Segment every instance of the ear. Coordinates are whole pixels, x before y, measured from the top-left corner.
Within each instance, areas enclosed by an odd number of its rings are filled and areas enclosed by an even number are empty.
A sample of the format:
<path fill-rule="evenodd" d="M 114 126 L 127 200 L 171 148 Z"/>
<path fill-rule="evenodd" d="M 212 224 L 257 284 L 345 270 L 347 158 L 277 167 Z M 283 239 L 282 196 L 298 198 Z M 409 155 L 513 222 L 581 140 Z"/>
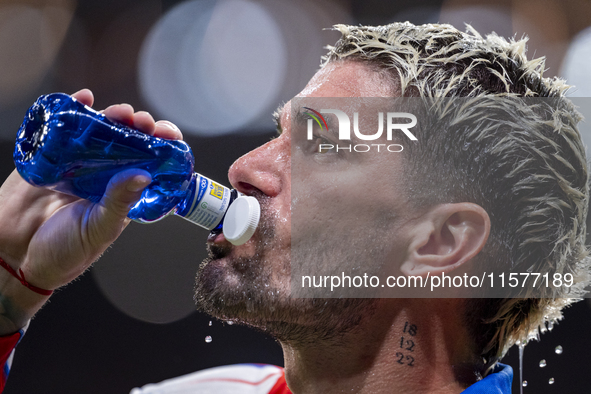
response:
<path fill-rule="evenodd" d="M 440 204 L 432 208 L 421 217 L 418 224 L 413 228 L 412 240 L 409 245 L 406 261 L 401 265 L 401 272 L 406 275 L 425 275 L 430 271 L 432 275 L 458 268 L 478 254 L 484 246 L 490 233 L 490 219 L 486 211 L 477 204 L 469 203 Z"/>

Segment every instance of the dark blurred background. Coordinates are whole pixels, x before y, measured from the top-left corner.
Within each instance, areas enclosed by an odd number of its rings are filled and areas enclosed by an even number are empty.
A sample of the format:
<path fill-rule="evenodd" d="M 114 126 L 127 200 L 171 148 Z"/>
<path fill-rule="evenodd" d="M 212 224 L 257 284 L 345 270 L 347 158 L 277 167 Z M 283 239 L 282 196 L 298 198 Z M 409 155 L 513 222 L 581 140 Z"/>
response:
<path fill-rule="evenodd" d="M 98 110 L 122 101 L 179 124 L 196 157 L 196 170 L 227 185 L 227 169 L 236 158 L 269 140 L 275 130 L 270 115 L 275 107 L 298 93 L 318 68 L 324 46 L 335 42 L 339 34 L 325 29 L 336 23 L 375 24 L 409 20 L 414 23 L 446 22 L 462 29 L 467 22 L 483 34 L 494 32 L 507 37 L 529 35 L 529 55 L 546 56 L 547 76 L 560 75 L 576 86 L 572 97 L 591 97 L 591 78 L 587 75 L 591 58 L 591 3 L 587 0 L 508 0 L 486 1 L 355 0 L 313 1 L 200 0 L 188 1 L 158 0 L 0 0 L 0 179 L 4 179 L 14 167 L 12 160 L 13 139 L 26 110 L 39 95 L 57 91 L 71 93 L 86 86 L 94 91 Z M 206 233 L 177 217 L 150 225 L 132 224 L 89 273 L 56 293 L 31 323 L 30 329 L 19 346 L 5 394 L 78 393 L 127 393 L 134 387 L 214 366 L 245 362 L 282 364 L 281 350 L 274 340 L 251 330 L 221 322 L 194 311 L 192 298 L 194 273 L 204 256 Z M 586 300 L 565 311 L 566 319 L 538 341 L 526 345 L 524 361 L 525 393 L 588 393 L 591 382 L 591 306 Z M 519 392 L 518 351 L 514 347 L 504 361 L 515 368 L 514 392 Z M 553 350 L 560 344 L 564 350 L 560 355 Z M 538 366 L 543 358 L 548 366 Z"/>

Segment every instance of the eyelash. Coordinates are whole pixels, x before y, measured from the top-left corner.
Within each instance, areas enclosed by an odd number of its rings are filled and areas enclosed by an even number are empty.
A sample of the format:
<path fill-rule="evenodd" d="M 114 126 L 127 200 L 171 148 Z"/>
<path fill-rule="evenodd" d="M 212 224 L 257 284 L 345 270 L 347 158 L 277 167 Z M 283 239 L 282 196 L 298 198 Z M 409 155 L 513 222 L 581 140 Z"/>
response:
<path fill-rule="evenodd" d="M 330 153 L 331 150 L 329 150 L 323 151 L 325 152 L 320 151 L 320 145 L 323 144 L 329 144 L 334 145 L 331 141 L 317 134 L 313 134 L 313 140 L 309 141 L 312 148 L 310 153 L 315 154 L 323 154 Z"/>

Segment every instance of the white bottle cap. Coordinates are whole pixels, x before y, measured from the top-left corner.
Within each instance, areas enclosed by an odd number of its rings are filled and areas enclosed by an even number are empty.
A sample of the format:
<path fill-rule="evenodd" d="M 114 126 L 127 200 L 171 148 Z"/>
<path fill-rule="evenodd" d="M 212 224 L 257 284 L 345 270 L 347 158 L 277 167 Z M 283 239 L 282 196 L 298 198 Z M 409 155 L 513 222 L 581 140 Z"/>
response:
<path fill-rule="evenodd" d="M 226 239 L 232 244 L 237 246 L 246 243 L 253 235 L 258 225 L 260 217 L 260 206 L 256 198 L 248 196 L 240 196 L 233 201 L 226 213 L 223 225 L 223 233 Z"/>

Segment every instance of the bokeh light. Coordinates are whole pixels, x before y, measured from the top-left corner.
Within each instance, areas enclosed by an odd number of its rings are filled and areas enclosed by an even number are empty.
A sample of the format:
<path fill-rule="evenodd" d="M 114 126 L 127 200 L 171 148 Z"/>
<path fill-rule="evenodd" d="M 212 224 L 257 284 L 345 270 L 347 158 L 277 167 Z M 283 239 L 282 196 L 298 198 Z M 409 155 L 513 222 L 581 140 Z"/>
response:
<path fill-rule="evenodd" d="M 470 25 L 483 36 L 494 32 L 501 36 L 509 37 L 513 34 L 511 13 L 510 9 L 501 5 L 497 6 L 493 5 L 458 5 L 453 1 L 445 1 L 442 7 L 439 20 L 440 23 L 448 23 L 463 31 L 466 24 Z"/>
<path fill-rule="evenodd" d="M 589 156 L 589 147 L 591 147 L 591 78 L 589 75 L 589 64 L 591 64 L 591 28 L 587 28 L 578 34 L 572 41 L 569 47 L 563 62 L 561 74 L 566 79 L 567 83 L 574 86 L 569 92 L 569 96 L 573 97 L 573 102 L 577 105 L 585 117 L 584 121 L 580 124 L 579 128 L 583 136 L 584 141 L 588 149 L 587 153 Z"/>
<path fill-rule="evenodd" d="M 266 10 L 257 3 L 241 0 L 216 1 L 207 0 L 185 2 L 174 8 L 157 23 L 147 39 L 140 58 L 139 73 L 141 90 L 146 100 L 156 113 L 176 123 L 186 132 L 204 135 L 216 135 L 234 130 L 251 122 L 259 116 L 276 97 L 285 73 L 285 47 L 279 27 Z"/>
<path fill-rule="evenodd" d="M 57 55 L 73 17 L 74 3 L 66 1 L 47 1 L 42 6 L 30 5 L 26 2 L 19 4 L 12 3 L 0 4 L 0 106 L 4 107 L 27 96 L 39 86 L 49 71 Z"/>
<path fill-rule="evenodd" d="M 94 278 L 103 294 L 110 302 L 127 315 L 140 320 L 155 323 L 169 323 L 182 319 L 195 311 L 193 296 L 194 278 L 200 263 L 207 255 L 205 244 L 207 232 L 176 216 L 151 225 L 130 224 L 132 228 L 122 234 L 110 251 L 103 256 L 93 269 Z"/>
<path fill-rule="evenodd" d="M 565 77 L 568 83 L 576 87 L 568 94 L 572 97 L 591 97 L 591 77 L 589 71 L 589 64 L 591 64 L 591 26 L 578 34 L 572 41 L 569 47 L 563 62 L 561 74 Z"/>
<path fill-rule="evenodd" d="M 320 5 L 307 0 L 297 4 L 284 1 L 204 0 L 183 2 L 172 9 L 153 27 L 144 44 L 139 61 L 139 83 L 144 99 L 155 113 L 178 124 L 184 132 L 205 136 L 213 136 L 245 129 L 256 132 L 263 121 L 269 126 L 270 113 L 279 101 L 286 100 L 302 88 L 318 66 L 322 52 L 323 29 L 334 24 L 343 13 L 340 8 L 330 3 Z"/>

